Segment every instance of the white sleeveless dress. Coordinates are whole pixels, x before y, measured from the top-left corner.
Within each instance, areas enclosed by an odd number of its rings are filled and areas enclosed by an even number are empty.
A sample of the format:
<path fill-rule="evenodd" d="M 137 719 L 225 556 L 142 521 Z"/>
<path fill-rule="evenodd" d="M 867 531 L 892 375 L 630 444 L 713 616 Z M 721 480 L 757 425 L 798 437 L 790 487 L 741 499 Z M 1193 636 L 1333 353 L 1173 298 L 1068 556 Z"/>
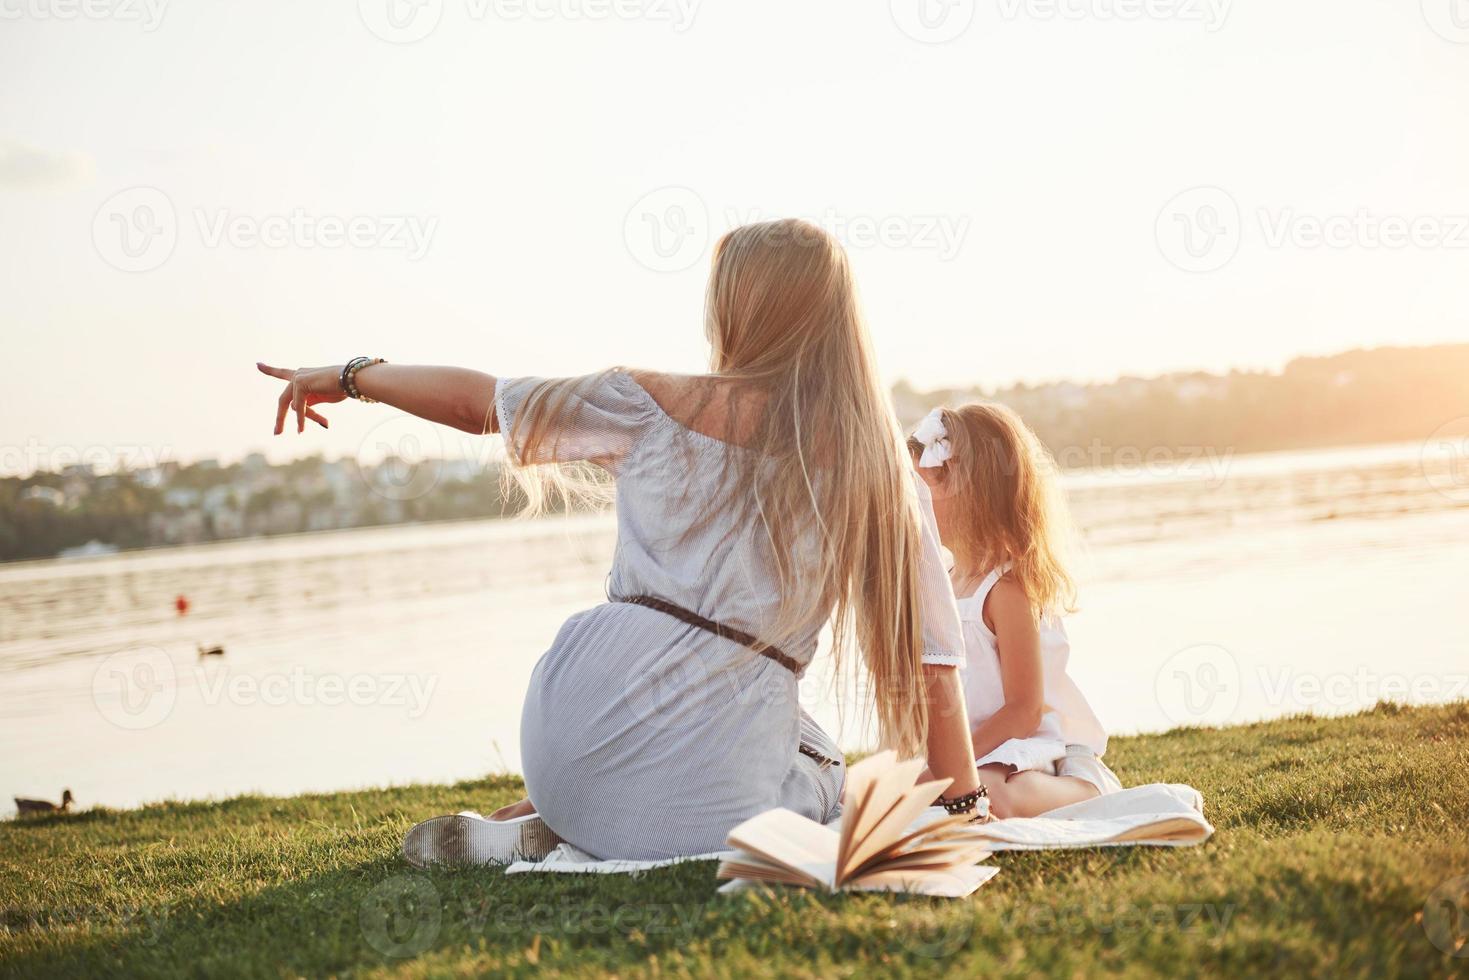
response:
<path fill-rule="evenodd" d="M 1060 618 L 1050 617 L 1040 623 L 1040 644 L 1046 710 L 1036 731 L 1027 737 L 1009 739 L 978 760 L 978 765 L 1002 764 L 1015 767 L 1016 771 L 1037 770 L 1055 773 L 1056 763 L 1066 757 L 1068 745 L 1084 747 L 1097 757 L 1104 755 L 1108 736 L 1084 696 L 1066 671 L 1071 647 Z M 983 621 L 984 600 L 1007 568 L 992 569 L 972 595 L 957 600 L 967 652 L 964 685 L 966 705 L 971 726 L 992 717 L 1005 703 L 996 636 Z"/>
<path fill-rule="evenodd" d="M 571 844 L 600 858 L 659 859 L 719 850 L 733 825 L 781 805 L 823 823 L 836 815 L 846 767 L 840 750 L 801 709 L 796 673 L 748 648 L 657 610 L 616 600 L 649 595 L 760 638 L 780 604 L 766 537 L 757 519 L 704 521 L 710 502 L 719 499 L 729 454 L 747 451 L 686 428 L 666 413 L 631 375 L 619 370 L 583 378 L 569 415 L 539 459 L 525 460 L 510 438 L 506 449 L 524 463 L 591 460 L 616 478 L 617 543 L 607 586 L 609 601 L 571 617 L 537 664 L 526 695 L 521 724 L 522 763 L 528 795 L 548 827 Z M 921 607 L 925 662 L 963 666 L 963 637 L 925 486 L 915 479 L 924 519 Z M 499 379 L 495 396 L 501 432 L 511 433 L 517 412 L 540 378 Z M 777 645 L 805 671 L 832 609 L 812 609 L 800 635 Z M 815 551 L 809 538 L 791 545 L 797 564 Z"/>

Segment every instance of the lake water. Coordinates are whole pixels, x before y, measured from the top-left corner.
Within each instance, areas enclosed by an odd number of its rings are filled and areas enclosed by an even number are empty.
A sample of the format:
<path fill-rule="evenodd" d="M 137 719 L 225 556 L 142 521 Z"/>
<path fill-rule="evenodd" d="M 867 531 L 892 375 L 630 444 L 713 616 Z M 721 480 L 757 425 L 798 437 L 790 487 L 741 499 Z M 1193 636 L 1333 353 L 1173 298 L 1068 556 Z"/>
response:
<path fill-rule="evenodd" d="M 615 529 L 604 515 L 532 522 L 499 521 L 349 531 L 0 567 L 0 793 L 56 799 L 69 786 L 81 806 L 226 796 L 253 791 L 277 794 L 468 777 L 517 768 L 520 702 L 533 664 L 567 615 L 600 601 Z M 1387 699 L 1421 702 L 1469 698 L 1469 477 L 1460 458 L 1417 445 L 1174 461 L 1069 475 L 1066 481 L 1087 549 L 1079 568 L 1083 607 L 1070 621 L 1074 675 L 1106 724 L 1117 733 L 1234 722 L 1301 712 L 1339 713 Z M 839 723 L 820 667 L 801 686 L 806 707 L 826 724 Z M 841 740 L 849 748 L 864 743 L 856 719 L 846 718 Z M 224 646 L 224 656 L 199 657 L 198 646 Z M 193 606 L 181 617 L 172 604 L 181 592 Z"/>

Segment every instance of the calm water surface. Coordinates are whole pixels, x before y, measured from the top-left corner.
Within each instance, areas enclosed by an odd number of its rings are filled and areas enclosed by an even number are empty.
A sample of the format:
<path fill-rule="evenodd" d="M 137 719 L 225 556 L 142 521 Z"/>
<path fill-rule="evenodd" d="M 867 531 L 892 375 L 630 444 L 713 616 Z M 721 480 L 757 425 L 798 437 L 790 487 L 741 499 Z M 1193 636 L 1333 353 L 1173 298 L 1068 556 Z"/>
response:
<path fill-rule="evenodd" d="M 262 792 L 276 794 L 467 777 L 518 768 L 518 711 L 531 668 L 567 615 L 600 601 L 614 535 L 609 518 L 586 517 L 529 523 L 505 521 L 351 531 L 0 567 L 0 794 L 55 798 L 69 786 L 82 806 Z M 1451 459 L 1423 458 L 1417 446 L 1217 459 L 1068 476 L 1067 482 L 1084 540 L 1082 610 L 1070 619 L 1074 675 L 1112 731 L 1127 732 L 1240 721 L 1300 712 L 1341 713 L 1388 699 L 1422 702 L 1469 697 L 1469 484 Z M 839 726 L 821 667 L 802 685 L 806 707 L 826 724 Z M 865 742 L 856 719 L 846 718 L 841 737 L 850 748 Z M 199 657 L 198 646 L 224 646 L 223 657 Z M 193 603 L 184 617 L 172 605 L 181 592 Z"/>

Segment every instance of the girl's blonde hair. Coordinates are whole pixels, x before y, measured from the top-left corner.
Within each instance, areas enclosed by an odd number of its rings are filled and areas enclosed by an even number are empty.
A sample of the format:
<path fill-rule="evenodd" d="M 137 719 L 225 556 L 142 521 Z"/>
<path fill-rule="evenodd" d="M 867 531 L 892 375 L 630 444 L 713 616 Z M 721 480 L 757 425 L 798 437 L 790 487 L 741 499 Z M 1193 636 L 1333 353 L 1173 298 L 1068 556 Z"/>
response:
<path fill-rule="evenodd" d="M 1075 610 L 1076 585 L 1065 567 L 1064 554 L 1071 535 L 1069 515 L 1055 479 L 1057 467 L 1052 456 L 1014 411 L 998 403 L 969 403 L 955 409 L 941 409 L 951 453 L 933 490 L 935 498 L 942 498 L 948 529 L 944 542 L 963 566 L 986 571 L 1010 563 L 1010 573 L 1040 616 Z M 924 447 L 915 439 L 909 439 L 910 452 L 919 453 Z"/>
<path fill-rule="evenodd" d="M 752 392 L 764 406 L 741 417 L 750 429 L 737 440 L 748 452 L 729 452 L 722 493 L 703 506 L 702 525 L 728 515 L 731 526 L 753 519 L 763 528 L 781 604 L 776 620 L 760 632 L 760 641 L 775 646 L 808 629 L 813 613 L 833 609 L 833 642 L 838 672 L 856 644 L 873 692 L 882 741 L 911 755 L 920 753 L 927 727 L 918 600 L 921 539 L 916 495 L 889 396 L 879 378 L 846 253 L 830 235 L 811 223 L 788 219 L 740 227 L 723 236 L 716 246 L 706 292 L 705 329 L 711 348 L 711 377 L 717 380 L 703 395 L 705 405 L 723 388 L 732 418 Z M 514 440 L 525 460 L 535 460 L 543 440 L 553 439 L 578 382 L 572 379 L 545 382 L 527 399 L 516 419 Z M 549 489 L 568 500 L 599 492 L 579 474 L 552 466 L 515 471 L 532 509 L 543 505 Z"/>

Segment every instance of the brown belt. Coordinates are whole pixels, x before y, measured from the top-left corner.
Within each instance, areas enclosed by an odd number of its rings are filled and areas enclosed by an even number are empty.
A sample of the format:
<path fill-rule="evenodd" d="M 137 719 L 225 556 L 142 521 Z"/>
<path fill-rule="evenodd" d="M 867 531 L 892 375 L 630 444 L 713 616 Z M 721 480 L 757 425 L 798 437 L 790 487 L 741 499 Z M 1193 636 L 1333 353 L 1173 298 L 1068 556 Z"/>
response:
<path fill-rule="evenodd" d="M 760 642 L 757 638 L 749 634 L 706 618 L 677 605 L 653 596 L 638 595 L 616 600 L 617 601 L 642 606 L 656 610 L 725 639 L 738 643 L 779 664 L 795 675 L 800 673 L 801 664 L 774 647 Z"/>

